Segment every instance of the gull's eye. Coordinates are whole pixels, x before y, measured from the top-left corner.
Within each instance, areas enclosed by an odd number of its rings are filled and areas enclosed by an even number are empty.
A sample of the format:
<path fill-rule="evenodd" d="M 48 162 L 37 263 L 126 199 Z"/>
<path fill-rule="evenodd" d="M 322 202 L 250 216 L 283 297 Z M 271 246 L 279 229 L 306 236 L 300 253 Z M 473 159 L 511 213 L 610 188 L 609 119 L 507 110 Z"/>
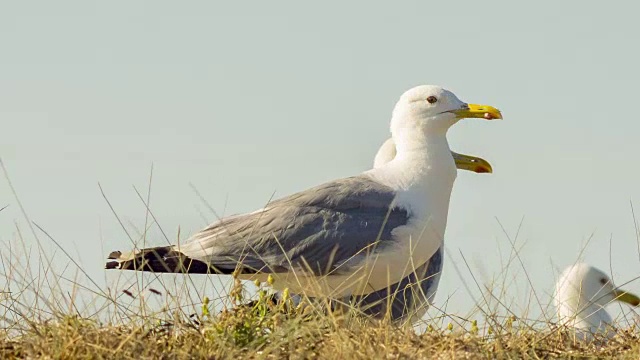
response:
<path fill-rule="evenodd" d="M 603 278 L 601 278 L 600 281 L 601 284 L 604 285 L 607 283 L 607 279 Z"/>
<path fill-rule="evenodd" d="M 431 104 L 435 103 L 436 101 L 437 103 L 437 98 L 434 96 L 428 96 L 426 100 Z"/>

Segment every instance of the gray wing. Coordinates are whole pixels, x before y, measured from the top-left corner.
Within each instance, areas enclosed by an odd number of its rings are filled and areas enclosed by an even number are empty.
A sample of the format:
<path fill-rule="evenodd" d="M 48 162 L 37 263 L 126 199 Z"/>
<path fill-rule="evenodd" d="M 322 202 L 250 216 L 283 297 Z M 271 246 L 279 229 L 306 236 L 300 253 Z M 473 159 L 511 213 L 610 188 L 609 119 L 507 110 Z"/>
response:
<path fill-rule="evenodd" d="M 336 274 L 349 271 L 349 264 L 358 263 L 354 260 L 370 251 L 380 251 L 393 242 L 391 231 L 398 226 L 405 225 L 408 220 L 407 210 L 393 207 L 395 192 L 391 188 L 376 182 L 368 177 L 363 175 L 333 181 L 286 197 L 270 203 L 262 210 L 221 220 L 195 235 L 189 242 L 175 249 L 188 257 L 209 264 L 218 272 L 227 273 L 237 269 L 244 273 L 261 272 L 286 272 L 296 269 L 309 270 L 316 275 L 331 273 Z"/>

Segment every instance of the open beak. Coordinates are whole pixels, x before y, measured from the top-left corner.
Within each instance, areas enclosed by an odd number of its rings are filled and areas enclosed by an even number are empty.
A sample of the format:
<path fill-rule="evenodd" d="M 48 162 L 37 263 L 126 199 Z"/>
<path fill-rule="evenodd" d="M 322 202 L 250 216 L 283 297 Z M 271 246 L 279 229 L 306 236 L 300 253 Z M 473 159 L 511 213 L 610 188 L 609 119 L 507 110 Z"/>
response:
<path fill-rule="evenodd" d="M 502 115 L 499 110 L 491 106 L 486 105 L 470 104 L 466 104 L 458 110 L 451 111 L 460 119 L 467 118 L 482 118 L 488 120 L 498 119 L 502 119 Z"/>
<path fill-rule="evenodd" d="M 452 152 L 453 157 L 457 168 L 463 170 L 471 171 L 477 173 L 492 173 L 492 167 L 489 162 L 481 158 L 458 153 Z"/>
<path fill-rule="evenodd" d="M 620 289 L 617 289 L 613 291 L 613 292 L 616 298 L 616 300 L 624 302 L 629 304 L 633 306 L 637 306 L 640 305 L 640 298 L 636 295 L 625 291 Z"/>

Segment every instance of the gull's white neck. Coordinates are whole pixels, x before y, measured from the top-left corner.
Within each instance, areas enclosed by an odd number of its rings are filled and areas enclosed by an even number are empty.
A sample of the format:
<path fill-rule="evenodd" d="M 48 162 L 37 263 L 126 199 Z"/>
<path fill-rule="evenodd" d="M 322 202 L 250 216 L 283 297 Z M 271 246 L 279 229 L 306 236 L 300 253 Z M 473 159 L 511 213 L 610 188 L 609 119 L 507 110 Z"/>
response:
<path fill-rule="evenodd" d="M 446 136 L 446 129 L 442 131 L 416 131 L 416 129 L 400 129 L 393 132 L 393 136 L 397 152 L 395 158 L 384 166 L 369 172 L 372 176 L 395 189 L 398 193 L 396 204 L 407 209 L 420 217 L 431 216 L 432 220 L 445 226 L 451 192 L 457 173 L 456 168 Z"/>
<path fill-rule="evenodd" d="M 397 180 L 406 188 L 422 183 L 429 178 L 429 182 L 439 179 L 444 180 L 444 182 L 453 184 L 456 176 L 456 170 L 455 165 L 448 142 L 446 138 L 446 133 L 429 135 L 419 134 L 418 136 L 396 144 L 397 152 L 396 156 L 392 162 L 396 169 L 403 169 L 399 173 Z"/>

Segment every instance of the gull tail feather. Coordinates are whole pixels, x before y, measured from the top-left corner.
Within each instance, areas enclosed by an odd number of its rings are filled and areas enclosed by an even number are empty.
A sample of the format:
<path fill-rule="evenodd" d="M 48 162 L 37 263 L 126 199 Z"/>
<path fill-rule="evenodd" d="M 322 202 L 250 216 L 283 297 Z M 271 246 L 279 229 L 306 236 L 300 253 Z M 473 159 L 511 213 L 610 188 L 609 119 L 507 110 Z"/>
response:
<path fill-rule="evenodd" d="M 106 263 L 105 268 L 110 269 L 129 270 L 160 273 L 182 273 L 205 274 L 230 274 L 234 271 L 220 270 L 200 260 L 190 258 L 172 246 L 162 246 L 142 249 L 127 253 L 123 253 L 119 251 L 114 251 L 109 254 L 107 258 L 112 261 Z"/>

